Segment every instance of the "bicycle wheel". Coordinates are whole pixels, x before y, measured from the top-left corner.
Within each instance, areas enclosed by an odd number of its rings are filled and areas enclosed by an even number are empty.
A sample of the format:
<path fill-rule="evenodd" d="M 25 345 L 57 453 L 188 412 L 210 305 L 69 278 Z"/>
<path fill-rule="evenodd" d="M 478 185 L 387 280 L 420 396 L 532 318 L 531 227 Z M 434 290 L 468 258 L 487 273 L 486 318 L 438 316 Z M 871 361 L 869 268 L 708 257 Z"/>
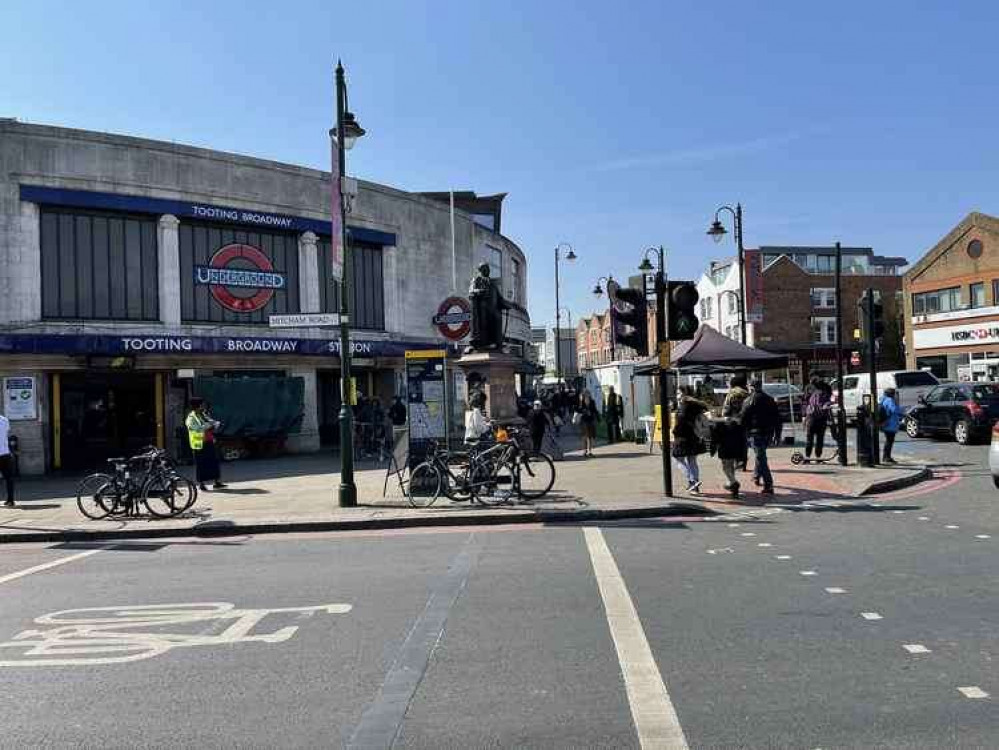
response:
<path fill-rule="evenodd" d="M 142 494 L 142 500 L 151 515 L 161 518 L 171 517 L 182 513 L 192 506 L 196 500 L 198 491 L 196 486 L 191 480 L 175 474 L 163 472 L 152 475 L 144 484 Z"/>
<path fill-rule="evenodd" d="M 81 481 L 77 489 L 77 504 L 79 509 L 84 516 L 93 520 L 101 520 L 110 514 L 114 508 L 116 501 L 113 494 L 105 494 L 113 485 L 113 477 L 107 474 L 97 473 L 88 476 Z"/>
<path fill-rule="evenodd" d="M 428 507 L 433 504 L 440 495 L 442 484 L 441 476 L 436 466 L 428 462 L 424 462 L 411 471 L 407 493 L 410 504 L 415 507 Z"/>
<path fill-rule="evenodd" d="M 465 502 L 471 499 L 474 495 L 473 489 L 470 485 L 469 470 L 469 456 L 450 456 L 446 459 L 451 475 L 441 472 L 442 480 L 442 491 L 450 500 L 458 502 Z"/>
<path fill-rule="evenodd" d="M 517 464 L 517 491 L 521 498 L 528 499 L 534 499 L 541 498 L 549 492 L 554 484 L 555 478 L 555 467 L 550 457 L 543 453 L 525 453 L 520 455 Z"/>
<path fill-rule="evenodd" d="M 508 503 L 515 492 L 516 482 L 516 469 L 514 463 L 508 460 L 496 462 L 482 462 L 474 467 L 472 473 L 472 484 L 475 489 L 477 500 L 486 505 L 498 505 Z"/>

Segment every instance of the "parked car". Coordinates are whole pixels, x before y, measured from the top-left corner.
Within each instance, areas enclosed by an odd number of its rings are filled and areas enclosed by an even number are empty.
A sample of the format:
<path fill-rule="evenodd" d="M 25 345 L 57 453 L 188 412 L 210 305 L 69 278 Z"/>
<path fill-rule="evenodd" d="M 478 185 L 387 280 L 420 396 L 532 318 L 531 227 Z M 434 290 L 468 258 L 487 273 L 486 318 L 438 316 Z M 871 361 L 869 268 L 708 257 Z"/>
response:
<path fill-rule="evenodd" d="M 905 413 L 917 404 L 920 396 L 924 396 L 935 386 L 939 384 L 937 377 L 927 370 L 907 370 L 903 371 L 885 371 L 876 373 L 877 394 L 875 394 L 875 402 L 886 388 L 892 387 L 896 389 L 896 401 Z M 858 408 L 862 403 L 864 395 L 870 393 L 870 381 L 869 374 L 858 374 L 845 375 L 843 379 L 844 401 L 843 405 L 846 412 L 848 422 L 853 422 Z M 833 383 L 834 399 L 837 394 L 837 385 Z"/>
<path fill-rule="evenodd" d="M 962 445 L 985 438 L 999 418 L 999 384 L 994 383 L 942 384 L 933 388 L 907 413 L 904 422 L 904 428 L 909 437 L 932 436 L 949 436 Z"/>

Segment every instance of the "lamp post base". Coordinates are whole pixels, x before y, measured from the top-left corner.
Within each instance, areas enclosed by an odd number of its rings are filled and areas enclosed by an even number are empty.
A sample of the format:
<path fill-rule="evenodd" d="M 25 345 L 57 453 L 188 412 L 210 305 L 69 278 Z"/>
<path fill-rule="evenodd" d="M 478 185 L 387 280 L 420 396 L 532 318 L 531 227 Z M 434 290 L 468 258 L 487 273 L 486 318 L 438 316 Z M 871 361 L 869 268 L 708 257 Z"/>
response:
<path fill-rule="evenodd" d="M 339 507 L 352 508 L 357 506 L 357 492 L 356 487 L 353 483 L 347 484 L 341 483 L 338 488 L 337 494 Z"/>

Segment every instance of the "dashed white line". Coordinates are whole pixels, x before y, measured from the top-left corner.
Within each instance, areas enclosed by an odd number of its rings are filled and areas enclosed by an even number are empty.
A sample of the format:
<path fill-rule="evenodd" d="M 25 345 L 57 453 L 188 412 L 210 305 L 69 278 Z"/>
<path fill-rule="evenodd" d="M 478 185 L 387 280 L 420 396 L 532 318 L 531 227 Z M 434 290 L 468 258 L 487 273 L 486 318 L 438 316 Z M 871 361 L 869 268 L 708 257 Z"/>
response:
<path fill-rule="evenodd" d="M 730 528 L 735 528 L 741 525 L 738 523 L 730 523 L 726 525 Z"/>
<path fill-rule="evenodd" d="M 919 522 L 920 521 L 929 521 L 930 519 L 930 517 L 926 516 L 922 516 L 918 517 Z"/>
<path fill-rule="evenodd" d="M 946 525 L 944 528 L 952 530 L 955 530 L 961 528 L 957 525 Z"/>
<path fill-rule="evenodd" d="M 979 534 L 974 537 L 977 539 L 981 539 L 986 540 L 991 538 L 991 536 L 987 534 Z"/>
<path fill-rule="evenodd" d="M 669 750 L 689 750 L 681 725 L 652 652 L 636 609 L 613 556 L 599 528 L 586 527 L 584 534 L 610 630 L 615 646 L 640 746 L 644 749 Z"/>
<path fill-rule="evenodd" d="M 922 644 L 904 644 L 903 647 L 908 653 L 913 654 L 922 654 L 931 652 L 932 651 Z"/>
<path fill-rule="evenodd" d="M 763 542 L 757 544 L 757 546 L 761 548 L 769 548 L 773 546 L 771 543 Z"/>
<path fill-rule="evenodd" d="M 104 547 L 84 551 L 76 554 L 67 556 L 19 571 L 2 576 L 0 576 L 0 584 L 6 583 L 35 573 L 40 572 L 72 562 L 96 554 L 104 549 Z"/>
<path fill-rule="evenodd" d="M 743 537 L 755 537 L 756 535 L 755 533 L 751 532 L 744 532 L 740 534 Z"/>
<path fill-rule="evenodd" d="M 876 612 L 862 612 L 860 616 L 867 620 L 874 621 L 883 619 L 882 615 Z"/>
<path fill-rule="evenodd" d="M 842 594 L 846 593 L 846 589 L 839 587 L 826 587 L 825 591 L 830 594 Z"/>
<path fill-rule="evenodd" d="M 907 511 L 901 510 L 893 510 L 892 513 L 895 514 L 902 514 L 906 512 Z"/>
<path fill-rule="evenodd" d="M 781 560 L 791 560 L 793 556 L 789 555 L 777 555 L 774 559 Z"/>
<path fill-rule="evenodd" d="M 958 687 L 957 690 L 962 693 L 965 697 L 973 699 L 982 699 L 990 697 L 988 693 L 976 686 L 970 686 L 966 687 Z"/>
<path fill-rule="evenodd" d="M 801 570 L 803 571 L 799 571 L 801 576 L 812 576 L 816 575 L 816 571 L 812 570 Z"/>

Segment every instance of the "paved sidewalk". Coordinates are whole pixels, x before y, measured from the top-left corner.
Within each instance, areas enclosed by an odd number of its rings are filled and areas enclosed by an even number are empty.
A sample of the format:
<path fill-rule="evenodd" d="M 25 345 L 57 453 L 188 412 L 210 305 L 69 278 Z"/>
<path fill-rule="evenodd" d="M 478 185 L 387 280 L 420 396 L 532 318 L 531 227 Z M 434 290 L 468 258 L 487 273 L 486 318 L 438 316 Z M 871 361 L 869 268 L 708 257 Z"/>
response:
<path fill-rule="evenodd" d="M 598 448 L 594 458 L 585 458 L 576 450 L 556 465 L 558 479 L 551 495 L 534 503 L 494 507 L 451 502 L 442 497 L 429 509 L 413 509 L 390 477 L 387 496 L 381 496 L 386 469 L 362 464 L 355 474 L 360 506 L 354 510 L 336 507 L 337 458 L 330 455 L 297 456 L 268 460 L 227 463 L 222 468 L 230 488 L 201 494 L 195 507 L 181 518 L 163 520 L 145 518 L 92 521 L 83 517 L 75 505 L 76 478 L 28 479 L 19 483 L 19 504 L 13 509 L 0 507 L 0 542 L 42 541 L 203 534 L 236 534 L 361 528 L 601 520 L 615 518 L 674 515 L 703 515 L 733 508 L 725 492 L 718 460 L 701 456 L 703 496 L 692 498 L 678 489 L 684 484 L 679 468 L 673 465 L 676 496 L 669 502 L 663 495 L 661 454 L 649 454 L 647 447 L 625 443 Z M 789 448 L 772 451 L 771 463 L 778 491 L 771 504 L 794 504 L 816 499 L 850 499 L 875 491 L 885 491 L 918 482 L 930 474 L 920 466 L 902 466 L 892 469 L 865 469 L 832 465 L 791 466 Z M 764 500 L 746 473 L 743 498 L 748 503 Z"/>

